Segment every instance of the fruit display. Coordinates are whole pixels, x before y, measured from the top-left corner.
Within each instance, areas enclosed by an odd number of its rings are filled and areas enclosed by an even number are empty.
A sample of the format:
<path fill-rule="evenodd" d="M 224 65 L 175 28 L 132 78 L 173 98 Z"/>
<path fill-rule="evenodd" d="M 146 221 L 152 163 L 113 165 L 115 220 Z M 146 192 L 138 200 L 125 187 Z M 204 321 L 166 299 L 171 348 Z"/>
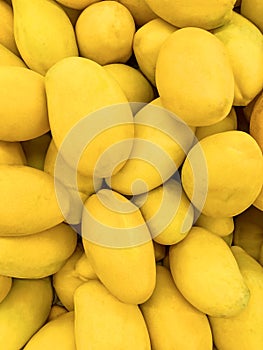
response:
<path fill-rule="evenodd" d="M 255 0 L 0 0 L 0 336 L 0 350 L 263 350 L 263 20 L 263 4 Z"/>

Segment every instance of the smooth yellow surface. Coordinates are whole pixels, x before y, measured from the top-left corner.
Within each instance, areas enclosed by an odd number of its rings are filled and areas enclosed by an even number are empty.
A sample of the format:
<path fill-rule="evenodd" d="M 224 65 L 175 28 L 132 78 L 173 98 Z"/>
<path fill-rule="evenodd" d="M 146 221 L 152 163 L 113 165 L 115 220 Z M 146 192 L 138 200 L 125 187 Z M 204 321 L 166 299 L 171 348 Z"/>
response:
<path fill-rule="evenodd" d="M 124 303 L 115 298 L 99 281 L 90 281 L 85 283 L 77 289 L 74 296 L 75 318 L 75 331 L 76 345 L 78 350 L 99 350 L 103 349 L 112 350 L 121 350 L 125 349 L 130 350 L 150 350 L 151 348 L 148 332 L 142 315 L 138 306 Z"/>
<path fill-rule="evenodd" d="M 233 104 L 239 106 L 245 106 L 252 101 L 263 88 L 263 39 L 262 34 L 258 28 L 251 22 L 234 11 L 230 22 L 223 26 L 212 31 L 215 36 L 225 45 L 230 59 L 235 81 L 235 91 Z"/>
<path fill-rule="evenodd" d="M 129 102 L 143 102 L 148 103 L 152 101 L 154 97 L 154 92 L 152 87 L 148 80 L 147 80 L 139 70 L 125 64 L 116 63 L 114 64 L 109 64 L 104 66 L 107 72 L 112 75 L 115 80 L 119 83 L 125 94 Z"/>
<path fill-rule="evenodd" d="M 100 0 L 58 0 L 57 2 L 66 6 L 70 8 L 82 10 L 93 3 L 94 3 Z"/>
<path fill-rule="evenodd" d="M 223 132 L 208 136 L 200 141 L 198 147 L 194 146 L 188 154 L 182 168 L 182 182 L 184 190 L 189 198 L 193 198 L 193 192 L 196 185 L 197 166 L 193 172 L 191 165 L 200 155 L 200 146 L 206 163 L 207 173 L 207 193 L 203 207 L 199 208 L 204 215 L 215 217 L 231 217 L 241 213 L 253 203 L 261 190 L 262 184 L 263 162 L 262 153 L 256 141 L 246 132 L 234 130 Z M 194 204 L 199 205 L 197 197 Z M 204 168 L 204 181 L 206 180 Z"/>
<path fill-rule="evenodd" d="M 47 111 L 45 89 L 43 76 L 27 68 L 11 66 L 0 66 L 0 79 L 1 83 L 0 88 L 0 100 L 1 108 L 0 117 L 1 121 L 0 126 L 0 139 L 7 141 L 23 141 L 37 137 L 49 131 L 49 124 Z"/>
<path fill-rule="evenodd" d="M 263 348 L 263 316 L 262 312 L 263 304 L 263 268 L 241 248 L 237 246 L 232 246 L 232 251 L 238 264 L 245 281 L 250 291 L 250 299 L 246 308 L 236 316 L 229 318 L 210 318 L 210 321 L 213 333 L 214 341 L 218 349 L 223 350 L 255 350 Z"/>
<path fill-rule="evenodd" d="M 154 250 L 149 230 L 138 208 L 118 193 L 113 193 L 116 197 L 115 202 L 111 196 L 111 190 L 101 190 L 96 194 L 89 197 L 85 203 L 85 208 L 82 219 L 82 240 L 85 251 L 89 258 L 91 265 L 98 277 L 111 293 L 120 300 L 126 303 L 137 304 L 141 303 L 148 299 L 154 289 L 155 283 L 155 261 Z M 133 241 L 133 232 L 139 228 L 140 240 L 136 242 Z M 104 243 L 103 238 L 108 237 L 111 244 Z M 89 238 L 95 233 L 97 240 Z M 112 232 L 118 235 L 112 238 Z M 121 238 L 125 242 L 120 245 Z"/>
<path fill-rule="evenodd" d="M 39 328 L 43 326 L 47 318 L 50 311 L 53 297 L 53 293 L 51 283 L 49 278 L 32 280 L 30 279 L 13 279 L 12 289 L 4 300 L 0 304 L 0 343 L 7 350 L 21 349 Z"/>
<path fill-rule="evenodd" d="M 47 323 L 48 322 L 55 319 L 56 318 L 65 313 L 67 313 L 67 309 L 64 307 L 60 305 L 54 304 L 53 304 L 50 311 L 49 315 L 47 319 Z"/>
<path fill-rule="evenodd" d="M 236 113 L 234 107 L 232 107 L 229 114 L 223 119 L 220 121 L 214 124 L 207 126 L 197 127 L 196 130 L 195 135 L 199 140 L 203 139 L 203 138 L 216 133 L 221 132 L 232 130 L 236 130 L 237 128 L 237 118 Z"/>
<path fill-rule="evenodd" d="M 225 118 L 231 110 L 234 96 L 234 77 L 227 50 L 221 41 L 212 34 L 204 29 L 193 27 L 188 27 L 177 30 L 166 39 L 161 48 L 157 59 L 156 68 L 156 85 L 164 107 L 172 111 L 176 115 L 190 125 L 197 126 L 204 126 L 213 124 Z"/>
<path fill-rule="evenodd" d="M 1 195 L 0 208 L 0 236 L 26 235 L 36 233 L 52 227 L 64 221 L 60 208 L 57 201 L 56 191 L 59 191 L 64 201 L 64 207 L 69 210 L 69 198 L 65 188 L 58 186 L 55 188 L 53 177 L 43 171 L 22 165 L 0 165 L 0 191 Z"/>
<path fill-rule="evenodd" d="M 179 27 L 198 27 L 206 29 L 210 29 L 218 27 L 229 21 L 232 15 L 231 11 L 235 4 L 235 0 L 198 0 L 200 1 L 192 0 L 165 0 L 161 2 L 158 0 L 146 0 L 146 2 L 155 13 L 160 17 L 172 24 Z"/>
<path fill-rule="evenodd" d="M 20 56 L 19 55 L 19 54 L 15 40 L 14 35 L 14 24 L 13 11 L 11 6 L 6 1 L 2 0 L 0 2 L 0 16 L 1 20 L 0 35 L 0 43 L 16 55 Z"/>
<path fill-rule="evenodd" d="M 261 31 L 262 33 L 263 29 L 263 19 L 261 15 L 263 8 L 263 4 L 261 0 L 242 0 L 241 3 L 241 9 L 240 7 L 241 14 L 255 24 Z"/>
<path fill-rule="evenodd" d="M 141 26 L 153 19 L 157 17 L 157 16 L 150 8 L 147 4 L 145 0 L 118 0 L 118 2 L 119 2 L 125 6 L 131 13 L 137 26 Z"/>
<path fill-rule="evenodd" d="M 29 67 L 40 74 L 45 75 L 48 69 L 57 62 L 65 57 L 74 56 L 78 56 L 78 50 L 73 27 L 67 15 L 61 7 L 54 0 L 13 0 L 12 2 L 14 13 L 14 36 L 21 56 Z"/>
<path fill-rule="evenodd" d="M 245 210 L 239 215 L 235 217 L 234 242 L 235 245 L 239 246 L 244 249 L 247 253 L 255 259 L 259 261 L 260 255 L 261 246 L 263 243 L 263 211 L 260 210 L 253 206 L 252 206 Z"/>
<path fill-rule="evenodd" d="M 120 193 L 128 195 L 135 195 L 147 192 L 161 185 L 171 177 L 176 172 L 183 162 L 190 147 L 191 147 L 194 137 L 193 130 L 179 119 L 160 106 L 160 99 L 155 99 L 149 104 L 140 109 L 134 118 L 135 137 L 132 151 L 128 160 L 115 176 L 105 179 L 109 186 Z"/>
<path fill-rule="evenodd" d="M 75 290 L 84 282 L 79 276 L 75 269 L 76 264 L 79 259 L 83 253 L 83 249 L 79 244 L 73 253 L 59 271 L 53 275 L 53 285 L 57 295 L 59 299 L 63 305 L 68 311 L 72 311 L 74 308 L 73 297 Z"/>
<path fill-rule="evenodd" d="M 207 229 L 215 234 L 219 235 L 219 236 L 223 237 L 227 236 L 233 232 L 234 228 L 234 222 L 233 217 L 219 217 L 221 218 L 207 216 L 201 213 L 197 220 L 196 219 L 195 225 Z"/>
<path fill-rule="evenodd" d="M 168 23 L 160 18 L 155 18 L 145 24 L 136 31 L 134 37 L 133 46 L 133 50 L 140 69 L 143 73 L 155 87 L 156 84 L 155 79 L 155 71 L 157 58 L 160 50 L 161 46 L 171 33 L 173 33 L 177 28 Z"/>
<path fill-rule="evenodd" d="M 152 296 L 144 303 L 140 305 L 150 336 L 152 348 L 160 350 L 174 350 L 178 349 L 185 350 L 212 350 L 212 336 L 208 320 L 206 315 L 196 309 L 184 298 L 175 285 L 169 270 L 162 266 L 157 265 L 156 286 Z"/>
<path fill-rule="evenodd" d="M 97 279 L 98 278 L 94 270 L 91 265 L 90 261 L 86 253 L 83 253 L 78 260 L 75 265 L 75 269 L 76 273 L 80 276 L 78 277 L 84 280 L 95 279 Z"/>
<path fill-rule="evenodd" d="M 18 278 L 42 278 L 56 273 L 64 264 L 74 251 L 77 243 L 77 234 L 71 227 L 63 223 L 42 232 L 20 237 L 0 237 L 0 274 L 1 274 Z"/>
<path fill-rule="evenodd" d="M 22 67 L 26 67 L 26 66 L 22 59 L 20 58 L 9 49 L 2 44 L 0 42 L 0 65 L 18 66 Z"/>
<path fill-rule="evenodd" d="M 17 142 L 0 141 L 0 164 L 13 165 L 26 165 L 26 158 L 22 147 L 20 143 L 18 142 Z"/>
<path fill-rule="evenodd" d="M 75 30 L 78 45 L 81 56 L 91 59 L 102 65 L 119 62 L 124 63 L 128 61 L 132 54 L 132 46 L 135 29 L 135 24 L 132 15 L 128 9 L 120 3 L 113 1 L 99 1 L 85 8 L 80 15 L 76 23 Z"/>
<path fill-rule="evenodd" d="M 170 179 L 163 185 L 154 189 L 147 193 L 134 197 L 135 204 L 139 207 L 152 235 L 153 240 L 161 244 L 168 245 L 174 244 L 184 239 L 187 234 L 190 230 L 193 224 L 194 218 L 194 209 L 185 194 L 180 183 L 173 179 Z"/>
<path fill-rule="evenodd" d="M 43 350 L 52 349 L 75 350 L 76 348 L 75 344 L 74 327 L 74 312 L 67 312 L 53 320 L 46 323 L 29 341 L 24 348 L 24 350 Z"/>
<path fill-rule="evenodd" d="M 132 145 L 132 140 L 134 133 L 133 118 L 127 99 L 118 83 L 98 64 L 88 59 L 80 57 L 70 57 L 62 60 L 53 66 L 47 74 L 45 79 L 50 122 L 51 130 L 56 147 L 59 149 L 67 134 L 82 118 L 87 117 L 87 127 L 90 122 L 90 130 L 96 128 L 100 131 L 94 133 L 93 137 L 85 149 L 78 165 L 78 169 L 83 175 L 90 176 L 104 177 L 110 175 L 118 170 L 119 163 L 126 159 L 130 152 Z M 66 161 L 70 163 L 74 158 L 78 157 L 82 154 L 75 154 L 76 149 L 73 147 Z M 108 107 L 107 112 L 98 112 L 95 123 L 94 114 L 92 118 L 91 113 L 104 107 Z M 108 149 L 107 157 L 98 165 L 95 164 Z M 121 108 L 121 113 L 116 111 L 112 105 L 123 104 Z M 78 138 L 86 137 L 86 131 L 81 128 Z M 105 121 L 110 121 L 110 126 L 105 127 Z M 70 144 L 73 144 L 79 140 L 72 139 Z"/>
<path fill-rule="evenodd" d="M 0 275 L 0 303 L 4 300 L 10 291 L 12 286 L 12 278 L 8 276 L 4 276 Z"/>
<path fill-rule="evenodd" d="M 179 290 L 188 301 L 199 310 L 211 316 L 218 317 L 231 317 L 237 314 L 247 306 L 250 296 L 250 292 L 242 276 L 237 263 L 229 247 L 223 239 L 205 229 L 198 227 L 193 227 L 184 240 L 175 245 L 171 246 L 169 253 L 171 272 L 176 285 Z"/>

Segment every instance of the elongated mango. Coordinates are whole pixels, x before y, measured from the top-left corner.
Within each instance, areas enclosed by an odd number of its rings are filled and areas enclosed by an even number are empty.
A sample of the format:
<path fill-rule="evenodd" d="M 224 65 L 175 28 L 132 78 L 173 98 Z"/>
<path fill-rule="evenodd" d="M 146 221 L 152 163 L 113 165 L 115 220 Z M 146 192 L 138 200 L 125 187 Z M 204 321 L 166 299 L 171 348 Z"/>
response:
<path fill-rule="evenodd" d="M 69 209 L 69 197 L 64 187 L 57 185 L 55 189 L 53 177 L 43 171 L 22 165 L 0 165 L 0 191 L 1 195 L 0 208 L 0 236 L 26 235 L 36 233 L 52 227 L 64 221 L 56 196 L 56 191 L 63 193 L 64 207 Z"/>

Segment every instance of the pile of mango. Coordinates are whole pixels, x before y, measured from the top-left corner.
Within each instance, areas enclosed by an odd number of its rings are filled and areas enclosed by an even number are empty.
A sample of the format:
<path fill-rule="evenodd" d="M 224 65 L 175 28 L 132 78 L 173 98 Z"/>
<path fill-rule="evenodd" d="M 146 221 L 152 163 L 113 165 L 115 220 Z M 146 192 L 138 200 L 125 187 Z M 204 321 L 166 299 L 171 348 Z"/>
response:
<path fill-rule="evenodd" d="M 11 350 L 240 350 L 263 350 L 263 33 L 263 2 L 256 0 L 104 0 L 0 0 L 0 349 Z"/>

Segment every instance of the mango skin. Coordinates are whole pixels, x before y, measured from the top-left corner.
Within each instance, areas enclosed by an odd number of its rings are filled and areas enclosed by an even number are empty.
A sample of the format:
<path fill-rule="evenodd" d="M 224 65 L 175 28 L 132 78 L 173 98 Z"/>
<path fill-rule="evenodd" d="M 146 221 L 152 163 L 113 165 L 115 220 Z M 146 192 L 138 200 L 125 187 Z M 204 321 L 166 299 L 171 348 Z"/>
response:
<path fill-rule="evenodd" d="M 156 286 L 152 296 L 144 303 L 140 305 L 140 307 L 149 331 L 152 347 L 159 350 L 174 350 L 178 349 L 191 350 L 212 350 L 212 336 L 210 327 L 206 315 L 194 308 L 181 294 L 175 285 L 169 270 L 163 266 L 157 265 Z"/>
<path fill-rule="evenodd" d="M 45 75 L 48 69 L 58 61 L 69 56 L 78 56 L 78 50 L 73 27 L 68 17 L 62 8 L 53 0 L 48 1 L 42 0 L 12 0 L 14 16 L 14 36 L 20 53 L 27 66 L 40 74 Z"/>
<path fill-rule="evenodd" d="M 42 327 L 46 320 L 51 309 L 53 294 L 50 278 L 33 280 L 29 279 L 13 279 L 13 285 L 11 290 L 5 299 L 0 304 L 0 344 L 4 344 L 4 348 L 7 350 L 21 349 L 32 336 L 36 332 Z"/>
<path fill-rule="evenodd" d="M 6 66 L 2 65 L 0 68 L 0 78 L 1 82 L 0 91 L 0 102 L 1 106 L 0 115 L 1 120 L 0 139 L 4 141 L 25 141 L 39 136 L 49 131 L 50 129 L 48 117 L 44 81 L 43 76 L 25 67 L 13 66 Z"/>
<path fill-rule="evenodd" d="M 45 77 L 45 83 L 49 115 L 49 120 L 53 139 L 58 150 L 67 162 L 85 176 L 94 176 L 102 178 L 111 175 L 119 170 L 127 159 L 132 147 L 134 132 L 132 112 L 125 95 L 118 83 L 100 65 L 93 61 L 82 57 L 70 57 L 61 60 L 49 69 Z M 79 143 L 85 142 L 82 155 L 78 151 Z M 75 143 L 76 147 L 65 147 L 67 140 L 70 144 Z M 77 130 L 77 135 L 73 132 Z M 80 158 L 79 163 L 75 163 Z"/>
<path fill-rule="evenodd" d="M 89 197 L 85 203 L 82 219 L 82 240 L 85 251 L 89 259 L 91 265 L 98 278 L 114 296 L 125 303 L 138 304 L 143 302 L 149 298 L 153 291 L 155 284 L 155 273 L 156 275 L 154 250 L 152 240 L 146 224 L 138 208 L 118 193 L 113 193 L 116 197 L 117 201 L 113 201 L 110 190 L 101 190 L 96 194 Z M 134 237 L 135 233 L 139 233 L 139 240 L 135 241 Z M 103 241 L 103 238 L 113 238 L 111 242 Z M 128 208 L 128 212 L 121 211 Z M 114 237 L 112 234 L 118 234 Z M 135 231 L 139 228 L 138 232 Z"/>
<path fill-rule="evenodd" d="M 148 332 L 142 315 L 138 306 L 124 303 L 115 298 L 99 281 L 92 280 L 81 285 L 76 291 L 74 296 L 75 318 L 75 329 L 76 345 L 78 350 L 99 350 L 103 349 L 114 350 L 121 350 L 123 349 L 132 350 L 136 349 L 141 350 L 150 350 L 151 348 Z"/>
<path fill-rule="evenodd" d="M 209 32 L 203 29 L 194 27 L 187 27 L 178 30 L 171 34 L 165 41 L 161 47 L 157 60 L 156 67 L 156 84 L 163 106 L 175 114 L 189 125 L 194 126 L 204 126 L 211 125 L 222 120 L 227 116 L 231 109 L 234 97 L 234 78 L 232 69 L 226 48 L 219 39 Z"/>
<path fill-rule="evenodd" d="M 250 291 L 250 299 L 246 308 L 237 315 L 230 318 L 217 318 L 209 317 L 215 344 L 219 350 L 255 350 L 263 348 L 263 317 L 262 313 L 263 303 L 263 268 L 255 259 L 250 256 L 241 248 L 237 246 L 232 246 L 232 251 L 238 264 L 245 281 Z"/>
<path fill-rule="evenodd" d="M 74 331 L 74 312 L 66 312 L 55 319 L 46 323 L 38 332 L 36 332 L 26 345 L 23 350 L 44 350 L 53 348 L 54 349 L 72 350 L 76 350 Z"/>
<path fill-rule="evenodd" d="M 58 186 L 54 187 L 54 182 L 53 177 L 43 171 L 22 165 L 0 165 L 0 190 L 1 194 L 0 209 L 0 236 L 27 235 L 43 231 L 65 221 L 57 201 L 56 191 L 61 191 L 64 201 L 65 207 L 69 209 L 69 197 L 64 187 Z"/>
<path fill-rule="evenodd" d="M 0 164 L 11 165 L 26 165 L 27 161 L 25 155 L 25 154 L 21 145 L 19 142 L 0 141 Z"/>
<path fill-rule="evenodd" d="M 247 306 L 250 296 L 249 290 L 242 276 L 237 263 L 227 243 L 221 238 L 207 230 L 200 227 L 193 227 L 185 239 L 177 244 L 170 247 L 169 254 L 170 268 L 175 284 L 184 297 L 194 306 L 199 310 L 208 315 L 215 317 L 231 317 L 236 315 L 240 312 Z"/>
<path fill-rule="evenodd" d="M 7 1 L 1 0 L 0 3 L 0 15 L 1 19 L 0 38 L 0 43 L 3 45 L 17 56 L 19 56 L 19 52 L 15 41 L 14 34 L 14 24 L 13 11 L 10 3 L 5 2 Z"/>
<path fill-rule="evenodd" d="M 20 58 L 10 50 L 0 43 L 0 65 L 17 66 L 27 68 L 26 64 L 25 64 L 21 58 Z"/>
<path fill-rule="evenodd" d="M 0 237 L 0 273 L 6 276 L 10 276 L 18 278 L 25 278 L 29 279 L 46 277 L 55 273 L 61 268 L 74 251 L 77 243 L 77 233 L 68 225 L 64 223 L 60 224 L 41 232 L 30 235 L 15 237 Z"/>

